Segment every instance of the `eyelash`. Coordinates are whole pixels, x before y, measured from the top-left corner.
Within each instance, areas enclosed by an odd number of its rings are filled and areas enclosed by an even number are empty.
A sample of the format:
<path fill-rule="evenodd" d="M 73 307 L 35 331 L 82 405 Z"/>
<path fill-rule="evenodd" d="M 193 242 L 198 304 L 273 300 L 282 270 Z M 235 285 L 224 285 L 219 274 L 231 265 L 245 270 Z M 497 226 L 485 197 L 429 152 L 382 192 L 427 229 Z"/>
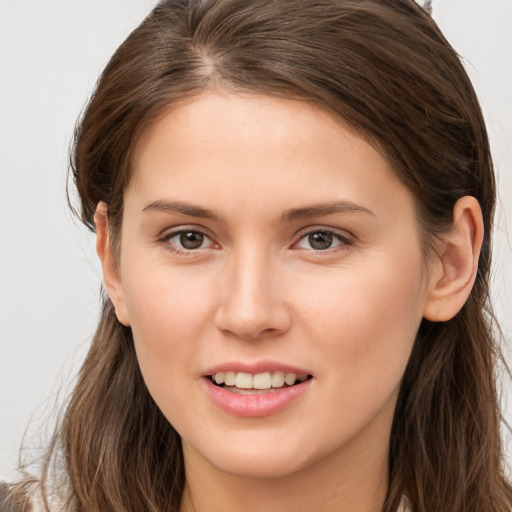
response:
<path fill-rule="evenodd" d="M 320 254 L 325 253 L 330 254 L 347 248 L 354 245 L 354 239 L 346 233 L 337 231 L 333 229 L 320 227 L 316 228 L 308 228 L 308 229 L 299 234 L 299 240 L 292 245 L 296 246 L 303 241 L 308 239 L 311 236 L 320 234 L 324 236 L 332 237 L 332 241 L 336 240 L 339 242 L 337 245 L 328 247 L 324 249 L 303 248 L 304 251 L 313 254 Z"/>
<path fill-rule="evenodd" d="M 172 239 L 190 233 L 190 234 L 201 235 L 205 239 L 202 241 L 210 240 L 211 244 L 214 244 L 210 236 L 209 236 L 204 232 L 202 230 L 189 228 L 191 229 L 179 229 L 175 231 L 170 232 L 166 234 L 161 238 L 158 241 L 171 247 L 171 250 L 177 254 L 181 255 L 190 256 L 195 254 L 198 249 L 205 249 L 205 247 L 198 247 L 193 249 L 181 248 L 171 242 Z M 206 247 L 206 249 L 210 249 L 212 247 Z"/>
<path fill-rule="evenodd" d="M 315 254 L 330 253 L 345 249 L 350 246 L 354 245 L 354 240 L 346 234 L 333 229 L 323 228 L 309 228 L 298 235 L 299 239 L 291 245 L 292 248 L 297 247 L 301 242 L 314 235 L 320 235 L 330 237 L 333 244 L 336 239 L 339 243 L 337 245 L 326 247 L 325 249 L 305 248 L 298 248 L 305 252 Z M 201 246 L 205 240 L 210 240 L 210 245 L 217 245 L 213 241 L 210 236 L 200 229 L 179 229 L 168 233 L 158 240 L 158 241 L 167 245 L 171 246 L 171 250 L 177 254 L 189 256 L 194 254 L 200 249 L 211 249 L 212 247 L 199 247 L 191 249 L 181 248 L 171 242 L 172 238 L 180 237 L 188 233 L 198 235 L 204 237 Z"/>

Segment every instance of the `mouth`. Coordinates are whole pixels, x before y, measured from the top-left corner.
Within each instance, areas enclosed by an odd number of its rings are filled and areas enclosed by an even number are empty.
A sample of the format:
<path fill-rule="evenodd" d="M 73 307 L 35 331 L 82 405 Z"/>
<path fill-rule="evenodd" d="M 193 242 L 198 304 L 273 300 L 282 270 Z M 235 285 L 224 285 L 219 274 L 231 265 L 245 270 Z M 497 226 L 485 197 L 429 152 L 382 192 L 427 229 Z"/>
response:
<path fill-rule="evenodd" d="M 276 371 L 272 372 L 268 371 L 254 374 L 243 372 L 226 371 L 228 372 L 218 372 L 209 376 L 212 383 L 216 386 L 231 392 L 241 394 L 266 394 L 273 393 L 279 390 L 296 386 L 312 378 L 312 375 L 304 373 L 300 374 L 290 373 L 286 373 L 282 371 Z"/>
<path fill-rule="evenodd" d="M 289 407 L 294 403 L 299 403 L 304 396 L 314 396 L 307 390 L 314 389 L 314 376 L 306 370 L 271 361 L 265 362 L 261 361 L 250 365 L 245 365 L 241 363 L 227 363 L 208 370 L 203 374 L 204 389 L 214 404 L 227 413 L 235 416 L 251 418 L 260 418 L 277 414 Z"/>

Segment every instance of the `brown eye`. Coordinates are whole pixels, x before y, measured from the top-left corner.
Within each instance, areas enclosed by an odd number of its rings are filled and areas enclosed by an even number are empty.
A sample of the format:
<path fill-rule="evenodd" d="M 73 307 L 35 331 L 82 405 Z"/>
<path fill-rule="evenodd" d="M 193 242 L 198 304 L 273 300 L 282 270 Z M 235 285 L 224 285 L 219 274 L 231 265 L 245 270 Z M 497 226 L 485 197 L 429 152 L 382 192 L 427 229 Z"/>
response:
<path fill-rule="evenodd" d="M 189 250 L 197 249 L 201 247 L 204 241 L 204 236 L 202 233 L 193 231 L 187 231 L 179 234 L 179 241 L 181 246 L 186 249 Z"/>
<path fill-rule="evenodd" d="M 318 229 L 305 234 L 299 240 L 294 247 L 298 249 L 313 251 L 326 251 L 330 249 L 341 249 L 344 247 L 352 245 L 353 243 L 349 237 L 331 230 L 325 229 Z"/>
<path fill-rule="evenodd" d="M 308 242 L 312 249 L 317 250 L 323 250 L 327 249 L 331 247 L 333 242 L 333 232 L 316 232 L 308 235 Z"/>
<path fill-rule="evenodd" d="M 165 236 L 161 241 L 171 246 L 171 248 L 178 252 L 193 251 L 199 249 L 211 248 L 215 246 L 212 240 L 205 234 L 199 231 L 193 230 L 188 230 L 183 230 L 175 231 Z"/>

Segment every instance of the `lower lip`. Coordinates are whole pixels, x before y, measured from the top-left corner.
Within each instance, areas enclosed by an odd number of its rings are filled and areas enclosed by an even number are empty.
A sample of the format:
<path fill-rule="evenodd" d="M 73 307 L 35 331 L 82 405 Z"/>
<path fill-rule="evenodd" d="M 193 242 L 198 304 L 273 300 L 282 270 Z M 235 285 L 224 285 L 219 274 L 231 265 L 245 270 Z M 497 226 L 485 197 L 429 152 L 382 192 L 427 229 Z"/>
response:
<path fill-rule="evenodd" d="M 301 383 L 289 387 L 277 389 L 265 394 L 241 394 L 229 391 L 221 387 L 214 384 L 209 377 L 203 379 L 207 392 L 214 403 L 226 412 L 235 415 L 245 417 L 263 417 L 272 415 L 281 411 L 304 394 L 310 386 L 313 379 L 309 379 Z"/>

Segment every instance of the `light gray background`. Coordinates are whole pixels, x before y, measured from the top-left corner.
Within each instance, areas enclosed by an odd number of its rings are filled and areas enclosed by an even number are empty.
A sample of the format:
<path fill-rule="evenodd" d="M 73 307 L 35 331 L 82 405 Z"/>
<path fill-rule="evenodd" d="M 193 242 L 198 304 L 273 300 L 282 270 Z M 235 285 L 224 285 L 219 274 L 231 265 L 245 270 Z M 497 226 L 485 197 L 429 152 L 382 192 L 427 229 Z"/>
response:
<path fill-rule="evenodd" d="M 29 426 L 28 444 L 34 448 L 44 443 L 45 431 L 53 426 L 55 405 L 61 402 L 80 364 L 97 320 L 101 277 L 95 255 L 93 237 L 74 221 L 66 206 L 65 187 L 68 148 L 75 121 L 94 86 L 96 78 L 117 46 L 154 6 L 154 0 L 0 0 L 0 403 L 0 479 L 12 479 L 23 434 Z M 479 94 L 488 124 L 498 176 L 500 201 L 497 221 L 493 293 L 497 312 L 508 340 L 512 338 L 512 235 L 512 0 L 433 0 L 434 16 L 450 42 L 464 58 L 468 71 Z M 506 379 L 503 388 L 512 395 L 510 381 Z M 507 419 L 512 420 L 512 411 L 506 411 Z"/>

